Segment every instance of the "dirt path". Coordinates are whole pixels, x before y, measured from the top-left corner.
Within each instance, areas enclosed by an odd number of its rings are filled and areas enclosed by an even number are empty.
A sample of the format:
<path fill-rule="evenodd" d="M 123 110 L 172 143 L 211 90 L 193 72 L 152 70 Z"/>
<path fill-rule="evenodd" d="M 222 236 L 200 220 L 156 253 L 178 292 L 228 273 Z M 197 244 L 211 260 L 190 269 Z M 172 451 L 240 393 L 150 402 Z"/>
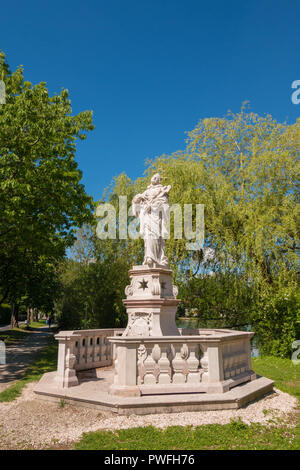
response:
<path fill-rule="evenodd" d="M 0 392 L 1 392 L 16 381 L 22 377 L 26 369 L 34 360 L 39 352 L 46 346 L 49 335 L 54 334 L 46 327 L 42 327 L 33 330 L 27 333 L 27 335 L 16 344 L 6 346 L 6 364 L 0 366 Z"/>

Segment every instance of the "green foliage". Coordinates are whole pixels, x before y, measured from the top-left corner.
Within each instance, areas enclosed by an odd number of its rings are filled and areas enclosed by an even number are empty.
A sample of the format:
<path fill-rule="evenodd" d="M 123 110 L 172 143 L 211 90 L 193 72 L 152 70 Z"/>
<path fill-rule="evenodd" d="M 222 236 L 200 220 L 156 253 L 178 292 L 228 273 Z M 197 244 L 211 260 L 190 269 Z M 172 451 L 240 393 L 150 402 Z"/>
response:
<path fill-rule="evenodd" d="M 179 293 L 179 298 L 185 300 L 181 302 L 187 309 L 196 308 L 198 313 L 198 327 L 205 328 L 234 327 L 234 328 L 246 326 L 248 324 L 251 313 L 251 287 L 245 283 L 243 277 L 237 274 L 217 272 L 210 275 L 200 275 L 193 277 L 185 283 L 181 282 Z"/>
<path fill-rule="evenodd" d="M 201 120 L 194 130 L 188 133 L 186 150 L 170 155 L 163 155 L 148 162 L 145 177 L 132 182 L 123 174 L 115 178 L 105 197 L 118 208 L 118 195 L 128 195 L 130 205 L 133 194 L 144 191 L 154 172 L 160 171 L 168 184 L 171 184 L 170 203 L 180 204 L 183 213 L 184 204 L 204 204 L 205 222 L 205 250 L 186 251 L 185 241 L 174 238 L 174 221 L 171 215 L 171 236 L 167 243 L 167 252 L 183 304 L 180 310 L 198 308 L 201 326 L 238 326 L 245 323 L 252 326 L 264 352 L 286 357 L 291 355 L 293 342 L 299 334 L 299 298 L 296 294 L 297 284 L 297 265 L 299 249 L 299 213 L 298 194 L 296 190 L 299 175 L 300 119 L 294 125 L 278 124 L 270 115 L 262 117 L 250 112 L 243 106 L 239 114 L 230 113 L 224 118 L 213 118 Z M 129 240 L 125 248 L 123 243 L 115 248 L 121 253 L 128 250 L 133 258 L 141 258 L 142 246 L 138 241 Z M 206 257 L 208 247 L 213 252 L 213 257 Z"/>
<path fill-rule="evenodd" d="M 272 290 L 263 293 L 259 300 L 255 317 L 255 329 L 260 338 L 260 348 L 261 354 L 278 356 L 283 357 L 291 357 L 291 346 L 294 340 L 300 338 L 300 293 L 296 283 L 287 283 L 281 284 L 277 280 Z"/>
<path fill-rule="evenodd" d="M 21 297 L 26 297 L 27 306 L 51 309 L 56 288 L 56 262 L 64 256 L 66 247 L 70 246 L 74 240 L 75 227 L 91 220 L 92 199 L 85 193 L 84 187 L 80 182 L 82 176 L 75 160 L 76 139 L 85 139 L 86 132 L 93 129 L 91 112 L 85 111 L 73 117 L 68 91 L 64 89 L 58 94 L 50 97 L 45 83 L 33 84 L 24 80 L 22 67 L 11 73 L 2 52 L 0 60 L 0 74 L 6 84 L 6 104 L 0 107 L 0 240 L 1 244 L 0 265 L 0 294 L 14 303 L 19 303 Z"/>
<path fill-rule="evenodd" d="M 0 307 L 0 324 L 8 324 L 10 321 L 11 310 L 11 306 L 7 304 L 1 304 Z"/>
<path fill-rule="evenodd" d="M 98 259 L 93 262 L 88 264 L 78 262 L 74 260 L 69 260 L 65 261 L 61 278 L 62 286 L 62 294 L 56 304 L 56 310 L 58 313 L 58 324 L 61 329 L 111 328 L 125 326 L 126 322 L 125 308 L 122 302 L 125 287 L 128 282 L 128 271 L 129 267 L 126 260 L 109 258 Z"/>

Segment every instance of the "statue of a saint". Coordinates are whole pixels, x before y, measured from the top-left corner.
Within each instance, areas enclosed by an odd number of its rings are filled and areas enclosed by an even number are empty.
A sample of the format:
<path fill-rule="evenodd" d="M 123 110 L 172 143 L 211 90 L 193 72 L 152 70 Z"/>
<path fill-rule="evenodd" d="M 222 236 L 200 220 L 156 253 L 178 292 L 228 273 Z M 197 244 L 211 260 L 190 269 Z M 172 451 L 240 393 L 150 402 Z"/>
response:
<path fill-rule="evenodd" d="M 140 231 L 141 235 L 144 240 L 144 260 L 143 264 L 152 267 L 170 267 L 164 251 L 165 244 L 165 240 L 168 236 L 169 210 L 169 192 L 172 186 L 163 186 L 161 183 L 161 178 L 160 174 L 156 174 L 151 178 L 151 183 L 146 190 L 142 194 L 138 194 L 133 198 L 132 205 L 134 215 L 140 218 Z"/>

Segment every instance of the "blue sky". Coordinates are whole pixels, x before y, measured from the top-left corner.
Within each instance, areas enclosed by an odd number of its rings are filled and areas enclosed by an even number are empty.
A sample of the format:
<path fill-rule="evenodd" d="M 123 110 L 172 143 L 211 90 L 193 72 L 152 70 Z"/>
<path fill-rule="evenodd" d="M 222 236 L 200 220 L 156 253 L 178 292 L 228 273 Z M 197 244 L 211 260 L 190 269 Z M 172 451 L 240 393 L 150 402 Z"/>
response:
<path fill-rule="evenodd" d="M 0 3 L 0 47 L 6 54 L 12 70 L 20 64 L 24 66 L 26 79 L 35 83 L 46 81 L 51 95 L 65 87 L 69 90 L 74 114 L 90 108 L 93 112 L 96 128 L 78 148 L 77 160 L 83 173 L 83 181 L 88 193 L 98 200 L 114 176 L 124 171 L 133 179 L 145 172 L 145 159 L 184 148 L 186 131 L 191 130 L 201 118 L 225 115 L 228 110 L 238 112 L 243 101 L 249 100 L 253 111 L 261 114 L 270 113 L 279 121 L 295 122 L 300 114 L 300 106 L 291 103 L 292 82 L 300 78 L 300 26 L 300 2 L 296 0 L 218 0 L 209 2 L 200 0 L 110 0 L 19 1 Z"/>

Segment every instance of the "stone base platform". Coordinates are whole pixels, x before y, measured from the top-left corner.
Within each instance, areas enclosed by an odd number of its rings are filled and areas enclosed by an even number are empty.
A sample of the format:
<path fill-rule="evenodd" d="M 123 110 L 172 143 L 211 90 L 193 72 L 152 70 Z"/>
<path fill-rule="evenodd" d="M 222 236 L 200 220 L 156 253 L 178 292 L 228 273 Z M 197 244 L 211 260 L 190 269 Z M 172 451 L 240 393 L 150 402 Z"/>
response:
<path fill-rule="evenodd" d="M 60 402 L 61 398 L 65 402 L 73 405 L 109 411 L 122 415 L 138 414 L 138 415 L 192 411 L 202 411 L 226 409 L 237 409 L 252 401 L 262 397 L 273 390 L 273 381 L 263 377 L 258 377 L 254 380 L 237 386 L 229 391 L 224 393 L 209 394 L 205 393 L 188 393 L 163 395 L 148 395 L 137 397 L 122 397 L 109 394 L 109 389 L 113 382 L 114 368 L 102 368 L 78 373 L 79 385 L 69 388 L 60 388 L 55 378 L 57 372 L 46 373 L 35 387 L 34 391 L 38 398 L 49 401 Z"/>

